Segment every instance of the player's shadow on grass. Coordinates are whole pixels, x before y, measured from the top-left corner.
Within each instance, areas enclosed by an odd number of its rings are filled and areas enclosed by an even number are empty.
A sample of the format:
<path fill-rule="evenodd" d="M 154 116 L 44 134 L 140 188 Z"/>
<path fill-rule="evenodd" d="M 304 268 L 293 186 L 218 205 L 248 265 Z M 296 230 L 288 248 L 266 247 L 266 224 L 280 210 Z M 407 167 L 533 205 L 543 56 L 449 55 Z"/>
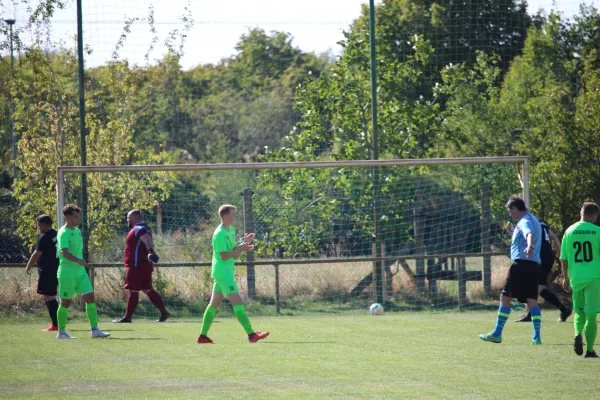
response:
<path fill-rule="evenodd" d="M 166 322 L 160 324 L 168 325 L 180 323 L 192 323 L 201 325 L 202 321 L 201 319 L 180 319 L 172 320 L 174 319 L 170 319 Z M 217 324 L 221 322 L 216 320 L 212 322 L 212 325 Z"/>
<path fill-rule="evenodd" d="M 335 344 L 335 342 L 329 341 L 265 341 L 261 343 L 264 344 L 313 344 Z"/>
<path fill-rule="evenodd" d="M 107 331 L 114 332 L 132 332 L 135 330 L 131 329 L 107 329 Z M 88 329 L 69 329 L 69 331 L 74 332 L 90 332 L 90 330 Z"/>

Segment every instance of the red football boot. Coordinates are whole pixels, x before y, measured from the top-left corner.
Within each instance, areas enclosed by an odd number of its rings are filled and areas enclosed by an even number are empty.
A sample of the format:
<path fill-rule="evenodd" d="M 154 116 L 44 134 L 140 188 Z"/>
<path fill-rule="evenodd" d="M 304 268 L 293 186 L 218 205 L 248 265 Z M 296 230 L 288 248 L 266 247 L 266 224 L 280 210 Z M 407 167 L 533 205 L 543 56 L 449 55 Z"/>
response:
<path fill-rule="evenodd" d="M 264 339 L 269 336 L 269 332 L 256 332 L 249 335 L 248 334 L 248 339 L 250 343 L 255 343 L 259 341 L 260 340 Z"/>
<path fill-rule="evenodd" d="M 50 326 L 46 328 L 41 330 L 43 332 L 45 332 L 58 331 L 58 327 L 51 324 Z"/>
<path fill-rule="evenodd" d="M 215 344 L 210 338 L 204 335 L 200 335 L 197 339 L 196 342 L 199 344 Z"/>

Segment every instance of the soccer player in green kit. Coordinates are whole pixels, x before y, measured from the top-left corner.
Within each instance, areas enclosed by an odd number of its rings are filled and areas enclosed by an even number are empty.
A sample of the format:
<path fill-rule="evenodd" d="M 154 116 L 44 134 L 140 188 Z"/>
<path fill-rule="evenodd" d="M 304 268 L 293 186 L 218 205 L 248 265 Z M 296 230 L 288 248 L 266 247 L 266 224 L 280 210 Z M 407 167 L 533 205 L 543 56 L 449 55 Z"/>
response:
<path fill-rule="evenodd" d="M 236 246 L 234 225 L 236 218 L 236 206 L 225 204 L 220 207 L 218 211 L 221 223 L 215 230 L 212 239 L 213 251 L 211 276 L 214 281 L 213 290 L 210 303 L 206 309 L 203 318 L 201 333 L 197 340 L 198 344 L 210 344 L 214 343 L 207 335 L 216 313 L 222 301 L 223 297 L 227 297 L 233 306 L 235 316 L 246 332 L 250 343 L 254 343 L 267 337 L 270 332 L 255 332 L 252 327 L 243 305 L 234 277 L 234 258 L 243 252 L 253 251 L 254 247 L 252 243 L 255 233 L 245 234 L 243 243 Z"/>
<path fill-rule="evenodd" d="M 66 205 L 62 211 L 67 223 L 59 229 L 57 236 L 57 249 L 59 260 L 59 266 L 57 274 L 58 280 L 58 292 L 60 300 L 60 305 L 57 312 L 58 328 L 59 332 L 57 336 L 58 339 L 74 339 L 66 331 L 69 308 L 74 293 L 81 295 L 86 304 L 86 312 L 91 328 L 91 338 L 106 338 L 111 334 L 103 332 L 97 326 L 98 318 L 93 289 L 85 269 L 86 262 L 83 258 L 83 242 L 81 232 L 78 227 L 80 220 L 80 209 L 73 205 Z"/>
<path fill-rule="evenodd" d="M 585 328 L 586 346 L 585 358 L 599 358 L 593 349 L 597 333 L 597 327 L 596 314 L 600 312 L 600 226 L 594 225 L 600 213 L 599 205 L 587 201 L 582 207 L 580 212 L 581 220 L 567 229 L 563 237 L 561 249 L 561 260 L 564 279 L 563 286 L 566 291 L 572 290 L 573 308 L 576 314 L 574 321 L 575 331 L 574 350 L 577 355 L 583 355 L 583 346 L 582 333 Z"/>

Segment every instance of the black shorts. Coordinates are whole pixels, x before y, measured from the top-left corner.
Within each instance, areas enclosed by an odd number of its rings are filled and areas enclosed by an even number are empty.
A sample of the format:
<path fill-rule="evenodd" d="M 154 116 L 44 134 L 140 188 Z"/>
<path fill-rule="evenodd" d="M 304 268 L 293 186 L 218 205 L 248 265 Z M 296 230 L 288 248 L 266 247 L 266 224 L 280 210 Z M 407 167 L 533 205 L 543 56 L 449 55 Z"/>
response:
<path fill-rule="evenodd" d="M 540 268 L 539 285 L 547 285 L 548 277 L 553 268 L 554 264 L 554 258 L 550 259 L 552 260 L 542 260 L 541 268 Z"/>
<path fill-rule="evenodd" d="M 546 253 L 542 253 L 541 258 L 541 273 L 539 279 L 539 285 L 546 285 L 547 283 L 548 277 L 553 268 L 555 260 L 555 252 L 548 252 Z"/>
<path fill-rule="evenodd" d="M 40 294 L 50 296 L 56 296 L 57 294 L 58 281 L 57 276 L 57 271 L 55 270 L 46 271 L 38 269 L 38 282 L 37 293 Z"/>
<path fill-rule="evenodd" d="M 519 259 L 514 261 L 509 270 L 505 285 L 502 291 L 502 294 L 509 297 L 516 298 L 519 302 L 526 303 L 526 299 L 538 300 L 538 291 L 539 279 L 542 274 L 541 265 L 533 261 Z"/>

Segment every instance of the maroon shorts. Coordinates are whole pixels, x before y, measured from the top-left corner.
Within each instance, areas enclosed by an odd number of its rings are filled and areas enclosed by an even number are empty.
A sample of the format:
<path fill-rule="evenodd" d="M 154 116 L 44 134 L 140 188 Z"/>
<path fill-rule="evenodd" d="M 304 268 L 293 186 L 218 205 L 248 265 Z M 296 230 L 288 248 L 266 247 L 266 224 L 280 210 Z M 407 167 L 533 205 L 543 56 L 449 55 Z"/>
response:
<path fill-rule="evenodd" d="M 125 284 L 124 289 L 128 290 L 139 291 L 148 290 L 152 290 L 152 276 L 153 268 L 135 267 L 126 267 Z"/>

